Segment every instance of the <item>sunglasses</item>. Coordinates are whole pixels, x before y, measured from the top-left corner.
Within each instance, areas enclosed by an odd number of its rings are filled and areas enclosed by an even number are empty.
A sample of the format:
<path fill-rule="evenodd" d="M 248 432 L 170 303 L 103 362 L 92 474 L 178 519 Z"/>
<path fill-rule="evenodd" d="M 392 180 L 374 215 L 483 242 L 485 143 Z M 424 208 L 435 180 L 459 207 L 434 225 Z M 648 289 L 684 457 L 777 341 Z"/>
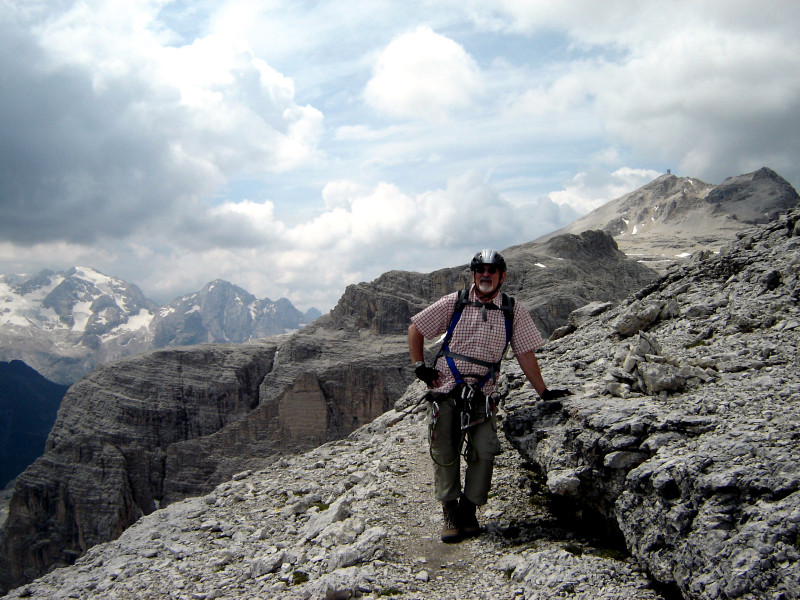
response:
<path fill-rule="evenodd" d="M 493 265 L 481 265 L 474 269 L 474 272 L 481 274 L 488 271 L 489 274 L 493 275 L 498 272 L 498 268 Z"/>

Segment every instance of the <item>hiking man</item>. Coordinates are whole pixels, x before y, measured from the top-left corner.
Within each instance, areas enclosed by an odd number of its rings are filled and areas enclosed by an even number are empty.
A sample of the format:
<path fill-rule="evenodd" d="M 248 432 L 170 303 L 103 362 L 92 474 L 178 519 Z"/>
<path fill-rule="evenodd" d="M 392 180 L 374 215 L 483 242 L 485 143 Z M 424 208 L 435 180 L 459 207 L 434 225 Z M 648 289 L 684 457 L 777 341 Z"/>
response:
<path fill-rule="evenodd" d="M 430 432 L 430 451 L 434 464 L 435 495 L 442 502 L 444 519 L 441 535 L 442 542 L 450 543 L 480 534 L 475 507 L 487 503 L 495 457 L 501 450 L 496 431 L 496 394 L 494 387 L 502 358 L 509 343 L 524 374 L 542 399 L 549 400 L 571 394 L 568 390 L 547 390 L 534 353 L 544 342 L 528 312 L 499 290 L 507 276 L 505 260 L 497 251 L 486 249 L 475 254 L 470 264 L 473 279 L 471 289 L 446 295 L 411 318 L 408 334 L 410 355 L 417 377 L 428 385 L 428 420 Z M 432 367 L 426 366 L 424 359 L 424 340 L 437 337 L 446 334 L 440 351 Z M 462 493 L 460 470 L 460 449 L 466 441 L 465 457 L 467 465 Z"/>

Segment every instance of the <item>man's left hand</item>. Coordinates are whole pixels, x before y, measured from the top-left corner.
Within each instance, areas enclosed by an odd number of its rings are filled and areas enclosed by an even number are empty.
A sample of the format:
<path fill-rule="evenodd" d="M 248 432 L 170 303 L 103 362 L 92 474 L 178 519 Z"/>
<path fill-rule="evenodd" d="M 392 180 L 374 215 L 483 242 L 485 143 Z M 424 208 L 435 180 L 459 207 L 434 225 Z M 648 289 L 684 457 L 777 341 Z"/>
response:
<path fill-rule="evenodd" d="M 567 389 L 555 389 L 551 390 L 546 388 L 540 396 L 542 400 L 551 400 L 571 395 L 573 395 L 571 391 Z"/>

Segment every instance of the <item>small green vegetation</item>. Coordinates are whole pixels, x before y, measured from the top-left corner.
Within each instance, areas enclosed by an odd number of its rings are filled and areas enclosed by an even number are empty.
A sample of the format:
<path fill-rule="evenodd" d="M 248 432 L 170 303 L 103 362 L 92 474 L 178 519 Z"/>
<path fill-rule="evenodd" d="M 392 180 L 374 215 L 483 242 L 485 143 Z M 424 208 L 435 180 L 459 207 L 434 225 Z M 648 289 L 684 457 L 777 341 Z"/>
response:
<path fill-rule="evenodd" d="M 707 346 L 709 344 L 704 340 L 697 340 L 693 342 L 685 345 L 684 348 L 689 349 L 697 347 Z"/>
<path fill-rule="evenodd" d="M 578 544 L 572 543 L 568 543 L 562 548 L 566 551 L 576 556 L 581 556 L 583 553 L 583 548 Z"/>
<path fill-rule="evenodd" d="M 379 591 L 379 596 L 381 597 L 399 595 L 403 593 L 402 591 L 395 587 L 389 587 L 383 589 Z"/>
<path fill-rule="evenodd" d="M 312 507 L 316 507 L 318 508 L 320 512 L 328 509 L 330 505 L 324 502 L 320 501 L 316 502 L 315 502 L 310 505 Z"/>
<path fill-rule="evenodd" d="M 309 581 L 309 575 L 302 571 L 294 571 L 292 574 L 292 585 L 298 585 Z"/>

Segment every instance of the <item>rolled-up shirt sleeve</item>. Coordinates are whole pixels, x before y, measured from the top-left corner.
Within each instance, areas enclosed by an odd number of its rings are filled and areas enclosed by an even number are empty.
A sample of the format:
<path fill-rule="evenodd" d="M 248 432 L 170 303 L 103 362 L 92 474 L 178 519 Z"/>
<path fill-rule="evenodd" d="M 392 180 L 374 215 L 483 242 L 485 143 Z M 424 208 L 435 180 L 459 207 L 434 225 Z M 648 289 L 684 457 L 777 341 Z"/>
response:
<path fill-rule="evenodd" d="M 530 315 L 522 304 L 517 302 L 514 308 L 514 319 L 513 332 L 511 342 L 512 349 L 516 355 L 522 354 L 533 351 L 544 345 L 544 340 Z"/>
<path fill-rule="evenodd" d="M 432 339 L 443 334 L 447 331 L 456 303 L 458 292 L 456 292 L 443 297 L 422 311 L 411 317 L 412 322 L 425 339 Z"/>

